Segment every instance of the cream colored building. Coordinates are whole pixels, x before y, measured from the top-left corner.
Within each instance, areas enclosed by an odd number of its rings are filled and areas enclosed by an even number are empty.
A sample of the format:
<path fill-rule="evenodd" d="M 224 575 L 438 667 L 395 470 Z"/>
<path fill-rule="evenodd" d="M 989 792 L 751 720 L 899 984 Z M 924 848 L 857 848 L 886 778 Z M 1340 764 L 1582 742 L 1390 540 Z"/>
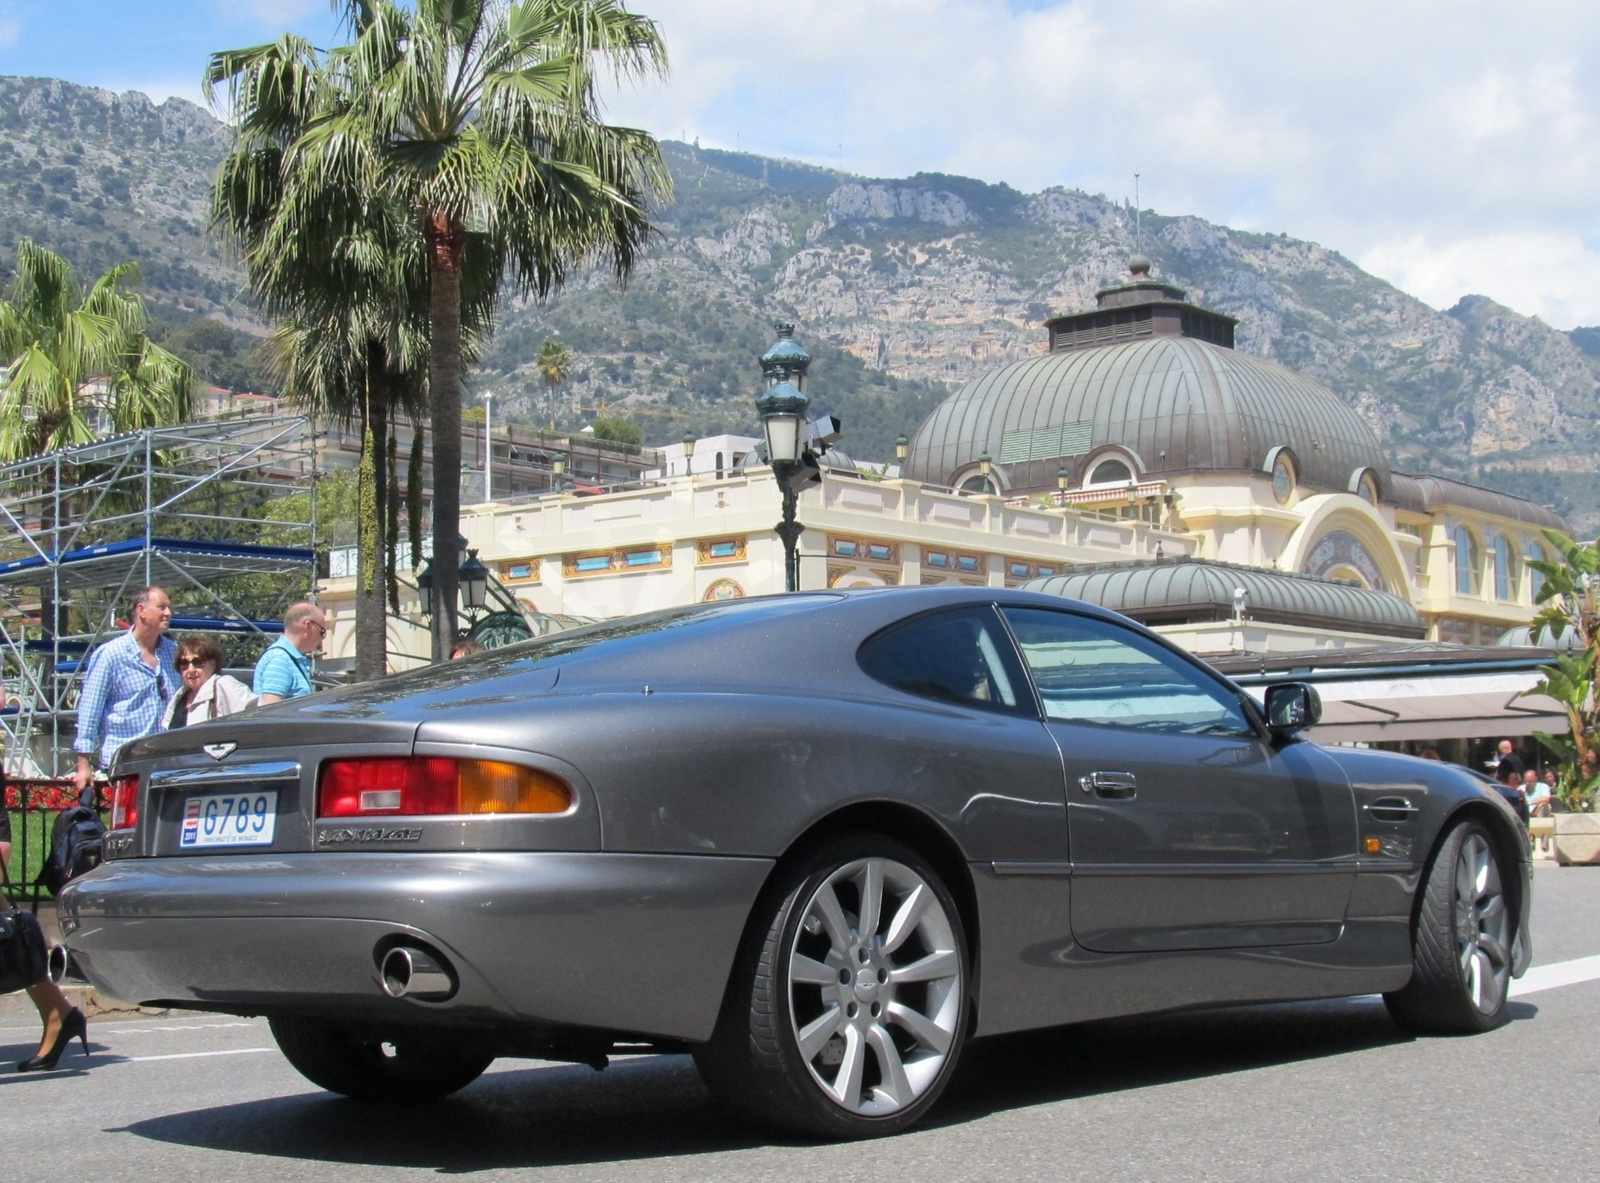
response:
<path fill-rule="evenodd" d="M 1097 308 L 1048 322 L 1049 351 L 979 378 L 946 400 L 913 434 L 900 478 L 880 479 L 845 463 L 800 496 L 803 588 L 946 584 L 1016 586 L 1091 569 L 1113 572 L 1147 564 L 1213 567 L 1213 585 L 1239 567 L 1262 574 L 1242 603 L 1114 603 L 1200 652 L 1335 650 L 1429 640 L 1486 646 L 1532 617 L 1535 584 L 1526 560 L 1549 549 L 1539 531 L 1564 526 L 1556 515 L 1527 501 L 1446 479 L 1396 473 L 1366 424 L 1327 387 L 1274 363 L 1233 350 L 1233 320 L 1188 303 L 1181 291 L 1149 278 L 1147 262 L 1137 259 L 1130 280 L 1100 291 Z M 676 462 L 645 486 L 596 495 L 552 494 L 466 507 L 462 533 L 502 584 L 529 612 L 549 617 L 606 618 L 714 599 L 782 591 L 779 490 L 765 466 L 684 475 Z M 351 657 L 350 580 L 332 580 L 322 597 L 335 624 L 328 655 Z M 398 620 L 390 630 L 397 667 L 425 658 L 426 631 Z"/>

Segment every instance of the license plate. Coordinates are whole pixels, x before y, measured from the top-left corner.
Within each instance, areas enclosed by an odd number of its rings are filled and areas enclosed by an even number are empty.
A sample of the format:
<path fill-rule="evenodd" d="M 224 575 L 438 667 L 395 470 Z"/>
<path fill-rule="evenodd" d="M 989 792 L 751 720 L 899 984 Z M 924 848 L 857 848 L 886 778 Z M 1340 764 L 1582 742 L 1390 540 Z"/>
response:
<path fill-rule="evenodd" d="M 189 796 L 186 800 L 180 840 L 180 847 L 186 849 L 232 846 L 270 845 L 274 839 L 277 802 L 277 791 L 248 792 Z"/>

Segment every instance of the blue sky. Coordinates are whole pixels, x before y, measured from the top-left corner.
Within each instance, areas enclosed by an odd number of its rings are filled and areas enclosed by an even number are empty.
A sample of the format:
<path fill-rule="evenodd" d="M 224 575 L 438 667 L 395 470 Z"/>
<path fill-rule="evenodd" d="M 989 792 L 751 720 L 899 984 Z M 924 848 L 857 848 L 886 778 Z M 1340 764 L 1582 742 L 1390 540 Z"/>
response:
<path fill-rule="evenodd" d="M 811 161 L 877 177 L 943 170 L 1030 190 L 1065 184 L 1122 198 L 1138 171 L 1146 207 L 1320 241 L 1439 308 L 1477 291 L 1560 327 L 1600 323 L 1600 8 L 1593 0 L 1139 0 L 631 0 L 661 24 L 674 64 L 669 82 L 611 95 L 611 116 L 667 136 Z M 325 44 L 335 33 L 325 0 L 0 0 L 0 73 L 49 75 L 81 83 L 196 98 L 209 52 L 264 41 L 291 27 Z"/>
<path fill-rule="evenodd" d="M 197 100 L 206 60 L 213 51 L 270 41 L 288 27 L 318 38 L 332 38 L 336 25 L 325 0 L 54 0 L 0 0 L 0 72 L 55 77 L 117 90 L 138 89 L 162 98 L 176 93 Z"/>

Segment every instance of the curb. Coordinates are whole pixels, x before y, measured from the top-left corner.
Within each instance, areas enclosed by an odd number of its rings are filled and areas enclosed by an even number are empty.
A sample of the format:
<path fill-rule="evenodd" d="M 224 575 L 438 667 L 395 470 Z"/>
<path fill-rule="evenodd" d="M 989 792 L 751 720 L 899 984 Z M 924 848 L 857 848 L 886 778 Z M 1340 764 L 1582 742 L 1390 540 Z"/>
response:
<path fill-rule="evenodd" d="M 174 1013 L 167 1009 L 144 1007 L 107 997 L 91 986 L 82 984 L 63 984 L 62 989 L 71 1004 L 79 1008 L 90 1018 L 102 1016 L 135 1017 L 161 1017 Z M 20 991 L 0 997 L 0 1020 L 8 1020 L 37 1017 L 37 1012 L 31 1000 L 25 992 Z"/>

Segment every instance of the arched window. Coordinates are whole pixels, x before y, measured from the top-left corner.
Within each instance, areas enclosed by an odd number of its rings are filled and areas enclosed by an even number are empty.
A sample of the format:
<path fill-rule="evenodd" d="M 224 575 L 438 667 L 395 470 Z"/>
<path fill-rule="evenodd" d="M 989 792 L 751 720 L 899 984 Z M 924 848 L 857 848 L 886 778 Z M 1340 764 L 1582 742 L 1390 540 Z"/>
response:
<path fill-rule="evenodd" d="M 1124 484 L 1134 481 L 1134 475 L 1128 464 L 1120 458 L 1111 457 L 1100 461 L 1095 465 L 1086 484 L 1092 485 L 1115 484 Z"/>
<path fill-rule="evenodd" d="M 1454 530 L 1454 554 L 1456 573 L 1456 589 L 1459 594 L 1466 595 L 1476 594 L 1479 586 L 1481 558 L 1478 542 L 1470 530 L 1465 525 L 1459 525 Z"/>
<path fill-rule="evenodd" d="M 998 490 L 991 479 L 980 474 L 971 475 L 959 485 L 961 490 L 976 493 L 994 495 L 998 494 Z"/>
<path fill-rule="evenodd" d="M 1544 574 L 1530 566 L 1530 587 L 1534 602 L 1538 603 L 1538 597 L 1544 585 L 1545 579 Z M 1529 561 L 1547 561 L 1545 552 L 1541 544 L 1535 543 L 1530 546 L 1527 557 Z"/>
<path fill-rule="evenodd" d="M 1493 544 L 1494 572 L 1494 595 L 1497 600 L 1506 601 L 1513 598 L 1514 559 L 1509 539 L 1503 534 L 1496 537 Z"/>

